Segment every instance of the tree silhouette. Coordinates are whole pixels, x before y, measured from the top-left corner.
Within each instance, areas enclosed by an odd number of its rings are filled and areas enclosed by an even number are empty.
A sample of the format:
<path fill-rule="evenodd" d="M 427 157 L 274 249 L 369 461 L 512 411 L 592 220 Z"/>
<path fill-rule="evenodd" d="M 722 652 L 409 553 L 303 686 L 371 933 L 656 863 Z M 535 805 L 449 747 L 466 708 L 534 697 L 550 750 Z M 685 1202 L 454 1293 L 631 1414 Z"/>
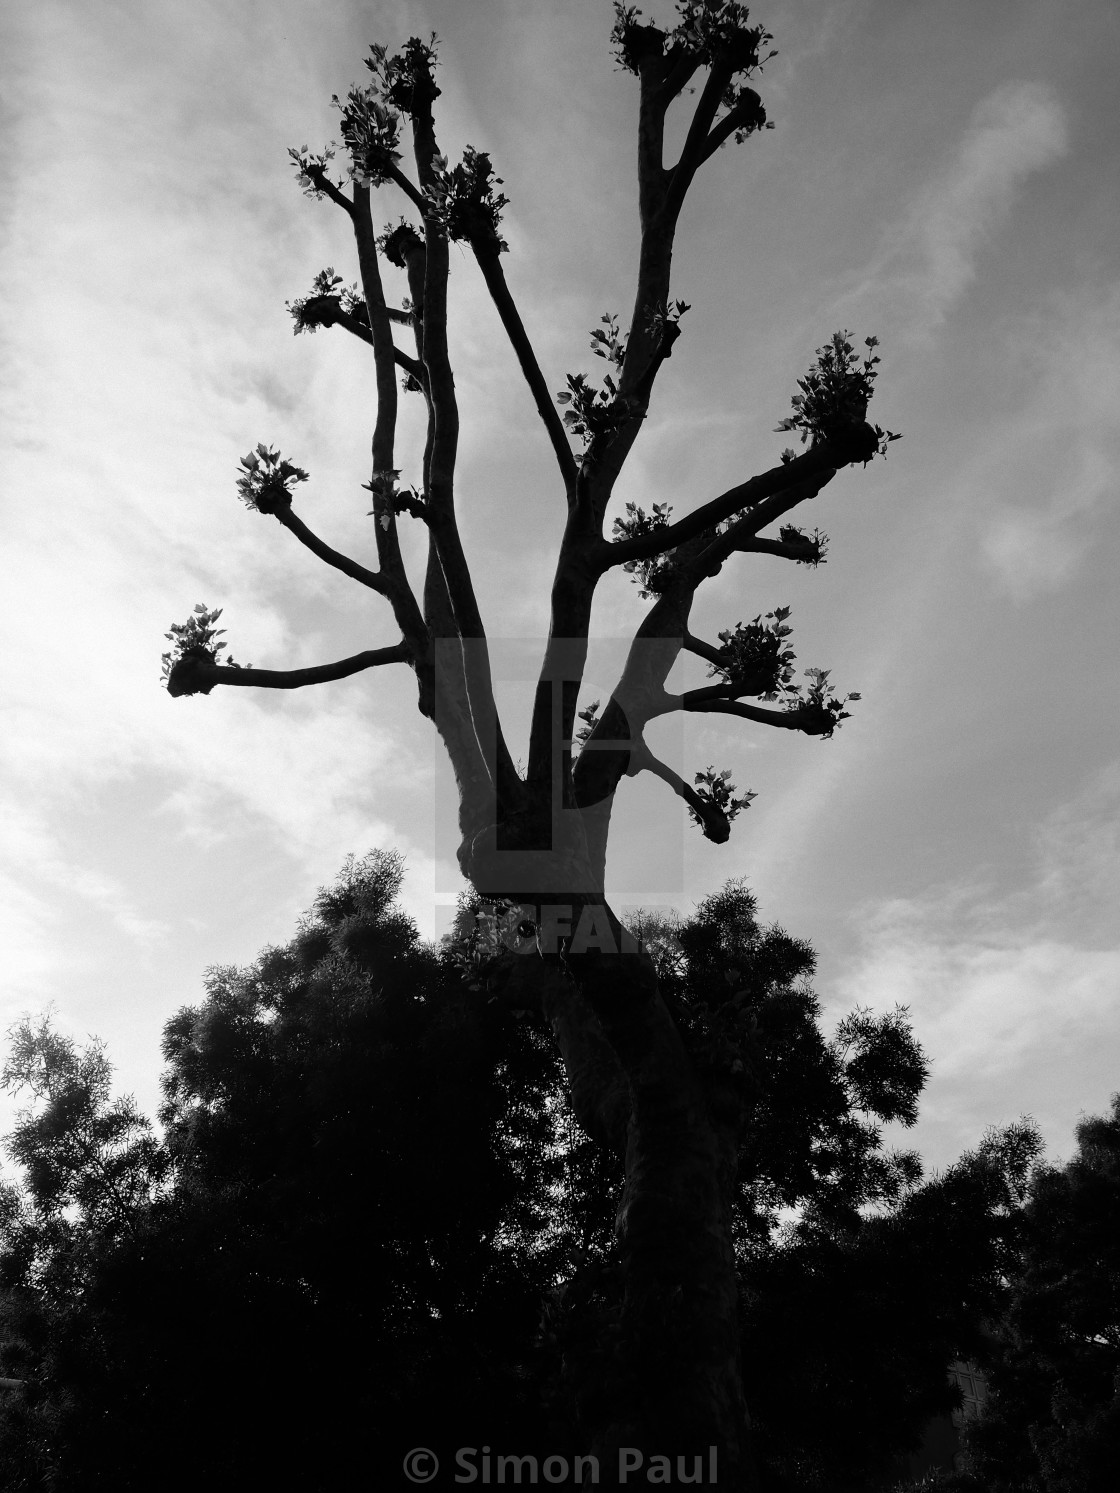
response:
<path fill-rule="evenodd" d="M 394 905 L 401 860 L 377 851 L 345 866 L 285 947 L 266 950 L 250 967 L 211 969 L 205 999 L 166 1025 L 162 1143 L 128 1102 L 111 1099 L 108 1063 L 96 1043 L 83 1054 L 45 1021 L 17 1026 L 4 1081 L 33 1100 L 8 1144 L 24 1180 L 4 1190 L 0 1220 L 0 1373 L 13 1383 L 0 1397 L 0 1482 L 16 1489 L 338 1488 L 353 1480 L 398 1487 L 403 1456 L 417 1444 L 435 1450 L 451 1487 L 459 1447 L 491 1448 L 577 1465 L 602 1399 L 628 1393 L 629 1364 L 615 1352 L 626 1290 L 613 1222 L 627 1183 L 623 1162 L 580 1132 L 547 1023 L 464 981 L 470 950 L 426 948 Z M 913 1118 L 926 1069 L 902 1011 L 877 1018 L 857 1009 L 828 1038 L 820 1029 L 810 946 L 758 921 L 751 895 L 732 883 L 684 921 L 645 917 L 635 925 L 716 1110 L 745 1103 L 749 1114 L 725 1186 L 742 1296 L 735 1321 L 764 1487 L 801 1493 L 882 1487 L 931 1414 L 950 1405 L 946 1362 L 975 1350 L 981 1321 L 997 1312 L 1016 1234 L 1016 1202 L 1034 1143 L 1028 1131 L 997 1136 L 925 1185 L 916 1156 L 884 1145 L 883 1123 Z M 652 1393 L 663 1376 L 658 1340 L 646 1343 Z M 741 1091 L 728 1051 L 745 1053 L 749 1084 Z"/>
<path fill-rule="evenodd" d="M 771 54 L 771 37 L 736 0 L 677 0 L 674 25 L 646 24 L 637 8 L 615 4 L 611 41 L 618 64 L 638 80 L 638 177 L 641 242 L 628 328 L 611 312 L 591 334 L 591 351 L 607 365 L 600 383 L 571 372 L 555 395 L 542 371 L 503 270 L 502 183 L 487 155 L 468 146 L 457 165 L 441 152 L 434 125 L 436 40 L 410 39 L 399 54 L 371 46 L 367 82 L 334 101 L 340 113 L 342 173 L 336 173 L 334 149 L 290 151 L 304 193 L 340 212 L 353 232 L 359 280 L 349 291 L 331 267 L 292 308 L 298 332 L 339 325 L 370 346 L 376 397 L 369 490 L 377 566 L 370 568 L 330 547 L 295 513 L 294 494 L 308 473 L 263 442 L 242 459 L 237 492 L 251 510 L 272 517 L 322 561 L 387 601 L 398 637 L 319 668 L 263 669 L 223 662 L 219 612 L 202 604 L 172 631 L 163 669 L 171 695 L 208 694 L 217 685 L 294 689 L 393 664 L 413 670 L 421 713 L 432 721 L 453 766 L 459 794 L 460 869 L 481 898 L 508 910 L 506 952 L 485 971 L 486 988 L 508 1006 L 542 1013 L 563 1060 L 570 1097 L 583 1132 L 625 1167 L 615 1228 L 621 1291 L 618 1322 L 606 1323 L 614 1363 L 602 1394 L 584 1398 L 580 1415 L 588 1447 L 610 1466 L 624 1445 L 688 1456 L 718 1447 L 725 1487 L 749 1486 L 753 1478 L 737 1330 L 738 1284 L 729 1190 L 736 1154 L 751 1118 L 746 1031 L 731 1008 L 711 1040 L 720 1064 L 700 1070 L 649 957 L 628 937 L 605 894 L 606 850 L 614 797 L 624 778 L 648 771 L 679 795 L 707 838 L 720 843 L 749 801 L 714 765 L 685 778 L 647 744 L 646 725 L 673 711 L 714 713 L 827 738 L 848 713 L 825 668 L 794 681 L 786 608 L 727 628 L 714 643 L 688 631 L 696 591 L 738 554 L 755 553 L 810 566 L 823 560 L 825 537 L 778 521 L 825 489 L 843 469 L 883 453 L 896 435 L 866 421 L 877 370 L 876 340 L 838 332 L 823 345 L 777 429 L 797 432 L 802 448 L 674 519 L 668 502 L 630 503 L 606 530 L 616 483 L 643 427 L 660 367 L 671 355 L 689 307 L 670 290 L 674 238 L 692 181 L 727 141 L 743 141 L 769 124 L 753 81 Z M 556 463 L 556 493 L 566 512 L 523 770 L 516 765 L 497 710 L 487 634 L 455 514 L 459 420 L 448 335 L 449 244 L 469 246 L 522 371 Z M 629 571 L 651 603 L 603 711 L 579 703 L 597 585 L 618 567 Z M 417 486 L 404 487 L 396 444 L 399 376 L 407 395 L 423 401 L 428 417 Z M 420 586 L 408 575 L 398 535 L 405 521 L 427 531 L 427 567 Z M 677 692 L 666 681 L 682 654 L 706 666 L 708 682 Z M 679 157 L 665 162 L 666 119 L 674 105 L 688 114 Z M 373 213 L 373 195 L 394 188 L 407 213 L 395 223 Z M 402 295 L 386 298 L 388 270 L 403 276 Z M 411 349 L 396 346 L 395 329 L 411 333 Z"/>
<path fill-rule="evenodd" d="M 1068 1165 L 1041 1167 L 1032 1179 L 1024 1217 L 1022 1249 L 1013 1274 L 1010 1305 L 995 1326 L 988 1405 L 984 1416 L 971 1430 L 968 1442 L 973 1478 L 965 1487 L 998 1493 L 1102 1493 L 1113 1486 L 1120 1461 L 1120 1096 L 1114 1097 L 1111 1114 L 1087 1119 L 1077 1126 L 1078 1151 Z"/>

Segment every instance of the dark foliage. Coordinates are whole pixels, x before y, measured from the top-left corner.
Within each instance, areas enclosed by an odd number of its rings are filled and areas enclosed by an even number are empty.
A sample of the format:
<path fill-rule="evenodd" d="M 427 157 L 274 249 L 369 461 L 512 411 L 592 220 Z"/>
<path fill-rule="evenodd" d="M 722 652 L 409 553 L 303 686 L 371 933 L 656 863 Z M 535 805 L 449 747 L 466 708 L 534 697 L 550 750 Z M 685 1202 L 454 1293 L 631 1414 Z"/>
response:
<path fill-rule="evenodd" d="M 1112 1493 L 1120 1466 L 1120 1094 L 1113 1099 L 1111 1114 L 1086 1120 L 1077 1127 L 1078 1152 L 1066 1167 L 1041 1167 L 1032 1180 L 1025 1211 L 1022 1259 L 1014 1279 L 1011 1301 L 993 1343 L 989 1406 L 969 1438 L 973 1484 L 982 1493 Z"/>
<path fill-rule="evenodd" d="M 129 1102 L 110 1100 L 109 1066 L 97 1046 L 82 1053 L 43 1022 L 19 1026 L 3 1081 L 34 1101 L 8 1145 L 24 1183 L 4 1191 L 0 1219 L 0 1283 L 5 1288 L 0 1373 L 26 1381 L 0 1399 L 0 1483 L 6 1489 L 169 1488 L 399 1486 L 401 1456 L 415 1444 L 438 1452 L 449 1485 L 459 1445 L 582 1452 L 562 1381 L 593 1394 L 601 1342 L 620 1305 L 611 1231 L 622 1167 L 579 1133 L 564 1099 L 560 1068 L 540 1021 L 490 998 L 484 981 L 463 976 L 462 951 L 428 949 L 394 904 L 401 873 L 397 857 L 378 852 L 347 865 L 284 948 L 267 950 L 249 969 L 212 969 L 204 1003 L 182 1011 L 166 1026 L 162 1143 Z M 638 929 L 718 1110 L 738 1117 L 741 1134 L 734 1202 L 741 1269 L 745 1376 L 768 1487 L 785 1490 L 869 1488 L 919 1436 L 926 1416 L 950 1404 L 945 1365 L 975 1347 L 977 1324 L 997 1308 L 1032 1138 L 1025 1130 L 993 1139 L 925 1186 L 916 1156 L 884 1147 L 882 1123 L 913 1120 L 926 1069 L 903 1013 L 853 1012 L 827 1040 L 811 989 L 812 949 L 777 928 L 760 928 L 751 894 L 733 883 L 684 922 L 644 916 Z"/>

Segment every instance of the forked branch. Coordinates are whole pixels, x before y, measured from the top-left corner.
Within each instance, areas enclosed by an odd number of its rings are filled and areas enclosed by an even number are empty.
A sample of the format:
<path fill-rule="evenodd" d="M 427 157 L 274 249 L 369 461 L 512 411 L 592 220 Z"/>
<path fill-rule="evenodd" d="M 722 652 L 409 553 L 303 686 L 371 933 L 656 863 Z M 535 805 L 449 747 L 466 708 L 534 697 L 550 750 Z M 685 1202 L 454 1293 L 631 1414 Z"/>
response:
<path fill-rule="evenodd" d="M 730 489 L 673 524 L 662 525 L 638 536 L 609 543 L 601 553 L 604 570 L 614 566 L 663 554 L 704 533 L 744 509 L 752 509 L 749 522 L 757 530 L 793 506 L 814 496 L 834 475 L 840 464 L 830 446 L 822 444 L 788 462 L 781 464 Z M 768 499 L 781 498 L 766 508 L 762 506 Z M 745 525 L 740 534 L 745 538 L 747 530 Z"/>

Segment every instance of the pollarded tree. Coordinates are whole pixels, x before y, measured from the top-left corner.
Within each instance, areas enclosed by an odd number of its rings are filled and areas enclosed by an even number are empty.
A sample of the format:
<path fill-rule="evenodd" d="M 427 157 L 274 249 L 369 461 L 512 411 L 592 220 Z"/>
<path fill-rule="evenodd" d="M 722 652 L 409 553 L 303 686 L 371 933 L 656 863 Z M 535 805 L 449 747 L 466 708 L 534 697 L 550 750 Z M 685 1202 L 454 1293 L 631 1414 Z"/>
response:
<path fill-rule="evenodd" d="M 650 960 L 624 932 L 605 895 L 605 857 L 614 796 L 624 777 L 650 771 L 675 791 L 709 840 L 722 842 L 752 794 L 737 795 L 726 774 L 709 767 L 690 783 L 649 749 L 645 727 L 670 711 L 717 712 L 763 726 L 828 737 L 847 712 L 822 669 L 795 683 L 786 608 L 729 627 L 713 642 L 692 635 L 688 619 L 698 588 L 738 554 L 752 552 L 813 566 L 823 559 L 824 537 L 778 520 L 822 491 L 841 469 L 884 452 L 893 436 L 865 418 L 877 371 L 874 337 L 858 353 L 845 331 L 824 344 L 778 429 L 797 431 L 805 448 L 673 520 L 668 503 L 629 504 L 606 533 L 612 496 L 688 307 L 670 289 L 674 237 L 691 181 L 725 142 L 742 141 L 768 124 L 752 80 L 770 55 L 770 36 L 736 0 L 677 0 L 675 25 L 645 24 L 637 8 L 616 4 L 612 43 L 618 62 L 638 79 L 638 164 L 641 243 L 629 329 L 609 315 L 592 334 L 592 351 L 609 365 L 600 385 L 573 373 L 555 396 L 540 367 L 502 269 L 504 195 L 488 156 L 468 147 L 457 165 L 441 153 L 434 126 L 436 40 L 410 39 L 399 54 L 371 47 L 368 82 L 340 100 L 343 173 L 335 174 L 332 152 L 290 151 L 305 193 L 338 209 L 354 232 L 359 282 L 350 292 L 330 269 L 293 308 L 298 331 L 338 324 L 370 346 L 377 401 L 369 482 L 377 565 L 371 568 L 332 549 L 295 514 L 292 493 L 308 474 L 263 443 L 243 459 L 238 488 L 249 509 L 272 516 L 320 559 L 386 599 L 399 639 L 316 668 L 271 671 L 222 662 L 218 612 L 202 607 L 173 631 L 164 669 L 171 695 L 208 694 L 216 684 L 292 689 L 395 663 L 415 672 L 420 712 L 433 721 L 453 766 L 459 793 L 460 869 L 482 897 L 514 906 L 504 958 L 486 976 L 504 1001 L 543 1010 L 563 1058 L 576 1114 L 589 1137 L 625 1159 L 625 1183 L 616 1229 L 624 1296 L 621 1320 L 611 1331 L 616 1370 L 596 1406 L 591 1448 L 609 1469 L 620 1445 L 685 1455 L 717 1445 L 726 1487 L 752 1482 L 736 1328 L 736 1270 L 728 1199 L 751 1083 L 729 1012 L 719 1095 L 693 1062 Z M 485 627 L 456 519 L 455 473 L 459 423 L 447 330 L 450 242 L 471 249 L 531 393 L 553 453 L 567 516 L 552 588 L 549 633 L 536 686 L 524 770 L 518 769 L 498 716 Z M 617 567 L 630 572 L 651 604 L 603 712 L 579 701 L 596 586 Z M 419 487 L 402 488 L 396 446 L 398 378 L 428 409 Z M 398 532 L 402 521 L 427 529 L 427 568 L 419 588 L 407 573 Z M 666 682 L 682 651 L 706 664 L 709 683 L 674 693 Z M 679 158 L 665 162 L 666 116 L 677 101 L 690 112 Z M 372 198 L 385 187 L 403 196 L 407 215 L 378 232 Z M 404 274 L 400 309 L 385 297 L 384 265 Z M 404 166 L 404 132 L 410 133 L 413 166 Z"/>

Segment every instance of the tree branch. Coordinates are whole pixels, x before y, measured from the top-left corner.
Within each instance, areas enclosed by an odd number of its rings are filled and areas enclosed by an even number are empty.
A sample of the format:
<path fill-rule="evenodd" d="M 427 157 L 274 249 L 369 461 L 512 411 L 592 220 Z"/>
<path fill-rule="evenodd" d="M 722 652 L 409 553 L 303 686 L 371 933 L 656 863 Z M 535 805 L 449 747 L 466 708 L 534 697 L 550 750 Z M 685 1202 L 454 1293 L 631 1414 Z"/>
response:
<path fill-rule="evenodd" d="M 449 255 L 447 232 L 420 197 L 424 219 L 423 361 L 428 374 L 427 393 L 431 403 L 431 438 L 427 458 L 429 525 L 458 632 L 464 641 L 464 674 L 474 728 L 483 751 L 494 753 L 494 772 L 500 801 L 516 801 L 522 787 L 498 717 L 487 641 L 470 570 L 462 546 L 454 505 L 454 478 L 459 428 L 459 414 L 447 344 L 447 294 Z M 415 96 L 411 117 L 414 153 L 419 181 L 426 187 L 435 181 L 433 162 L 438 154 L 431 108 L 432 92 L 419 101 Z M 392 179 L 408 182 L 394 167 Z"/>
<path fill-rule="evenodd" d="M 715 843 L 725 843 L 730 837 L 730 825 L 726 816 L 713 802 L 704 798 L 685 782 L 677 772 L 659 759 L 652 753 L 643 739 L 639 739 L 632 747 L 627 776 L 635 776 L 642 771 L 648 771 L 666 782 L 688 805 L 701 821 L 704 836 Z"/>
<path fill-rule="evenodd" d="M 377 408 L 371 445 L 372 465 L 371 487 L 376 515 L 374 531 L 380 570 L 401 631 L 418 645 L 426 636 L 422 615 L 404 566 L 391 499 L 396 474 L 394 457 L 397 410 L 396 349 L 383 289 L 372 220 L 369 188 L 355 184 L 353 221 L 362 285 L 372 338 L 376 378 Z M 378 512 L 379 498 L 383 506 Z"/>
<path fill-rule="evenodd" d="M 820 547 L 815 541 L 807 537 L 801 540 L 786 541 L 760 538 L 750 533 L 735 541 L 733 548 L 735 552 L 754 553 L 763 553 L 803 563 L 812 563 L 818 555 Z M 804 501 L 803 497 L 797 501 Z"/>
<path fill-rule="evenodd" d="M 324 194 L 333 202 L 340 207 L 353 219 L 354 215 L 354 204 L 329 179 L 324 168 L 310 164 L 307 169 L 307 175 L 313 183 L 317 190 Z"/>
<path fill-rule="evenodd" d="M 675 523 L 636 537 L 608 543 L 600 554 L 604 569 L 632 560 L 650 558 L 676 548 L 684 542 L 700 535 L 744 508 L 754 510 L 747 521 L 757 530 L 790 507 L 815 495 L 835 474 L 838 464 L 830 446 L 822 444 L 797 457 L 728 490 Z M 781 501 L 762 509 L 763 501 L 776 495 Z"/>
<path fill-rule="evenodd" d="M 676 166 L 672 169 L 667 194 L 667 206 L 675 215 L 679 212 L 696 171 L 706 158 L 705 145 L 712 123 L 731 78 L 731 71 L 726 65 L 711 67 L 689 125 L 685 143 Z"/>
<path fill-rule="evenodd" d="M 759 671 L 752 676 L 740 676 L 728 682 L 699 687 L 682 693 L 678 698 L 677 703 L 667 704 L 657 714 L 663 714 L 674 709 L 703 710 L 707 701 L 734 700 L 746 696 L 759 696 L 767 692 L 767 688 L 771 681 L 764 672 Z M 726 659 L 722 666 L 727 668 Z"/>
<path fill-rule="evenodd" d="M 570 448 L 564 426 L 539 366 L 536 356 L 508 287 L 496 247 L 472 238 L 472 248 L 490 293 L 514 350 L 553 448 L 566 488 L 570 492 L 574 489 L 577 465 Z"/>
<path fill-rule="evenodd" d="M 344 678 L 367 669 L 390 663 L 411 661 L 411 650 L 403 640 L 397 645 L 366 651 L 332 663 L 294 670 L 272 670 L 218 665 L 207 652 L 188 653 L 178 660 L 170 671 L 167 688 L 171 697 L 209 693 L 215 685 L 225 685 L 279 689 L 292 689 Z"/>
<path fill-rule="evenodd" d="M 774 553 L 795 559 L 806 557 L 803 547 L 797 546 L 791 551 L 786 548 L 783 541 L 758 540 L 757 532 L 796 506 L 815 497 L 837 473 L 831 468 L 817 476 L 780 490 L 756 505 L 722 533 L 718 533 L 691 561 L 690 571 L 697 585 L 706 577 L 718 573 L 724 561 L 733 553 L 754 551 Z"/>
<path fill-rule="evenodd" d="M 777 710 L 748 705 L 733 699 L 709 697 L 688 701 L 689 695 L 704 695 L 705 691 L 690 691 L 678 698 L 676 708 L 690 711 L 732 714 L 761 724 L 784 729 L 797 730 L 809 735 L 830 735 L 835 726 L 835 721 L 828 711 L 821 707 L 806 705 L 787 710 Z"/>
<path fill-rule="evenodd" d="M 290 505 L 277 506 L 274 515 L 276 519 L 319 558 L 333 567 L 380 594 L 389 596 L 389 583 L 382 574 L 373 572 L 327 545 L 314 534 L 293 512 Z"/>
<path fill-rule="evenodd" d="M 739 129 L 748 127 L 757 129 L 761 123 L 765 123 L 765 113 L 759 96 L 753 89 L 744 89 L 740 100 L 723 119 L 719 120 L 711 130 L 703 144 L 698 164 L 703 164 Z"/>
<path fill-rule="evenodd" d="M 724 666 L 726 662 L 725 654 L 718 648 L 696 637 L 685 628 L 682 640 L 683 648 L 703 658 L 707 661 L 720 667 Z"/>
<path fill-rule="evenodd" d="M 373 337 L 368 325 L 352 314 L 344 311 L 340 308 L 334 321 L 369 345 L 373 344 Z M 421 387 L 426 381 L 426 372 L 419 362 L 394 344 L 393 354 L 396 365 L 411 376 Z M 386 307 L 386 313 L 390 321 L 406 324 L 412 322 L 409 314 Z"/>
<path fill-rule="evenodd" d="M 422 216 L 426 218 L 430 205 L 422 193 L 409 179 L 400 168 L 391 163 L 387 163 L 381 168 L 387 178 L 391 180 L 406 194 Z"/>

